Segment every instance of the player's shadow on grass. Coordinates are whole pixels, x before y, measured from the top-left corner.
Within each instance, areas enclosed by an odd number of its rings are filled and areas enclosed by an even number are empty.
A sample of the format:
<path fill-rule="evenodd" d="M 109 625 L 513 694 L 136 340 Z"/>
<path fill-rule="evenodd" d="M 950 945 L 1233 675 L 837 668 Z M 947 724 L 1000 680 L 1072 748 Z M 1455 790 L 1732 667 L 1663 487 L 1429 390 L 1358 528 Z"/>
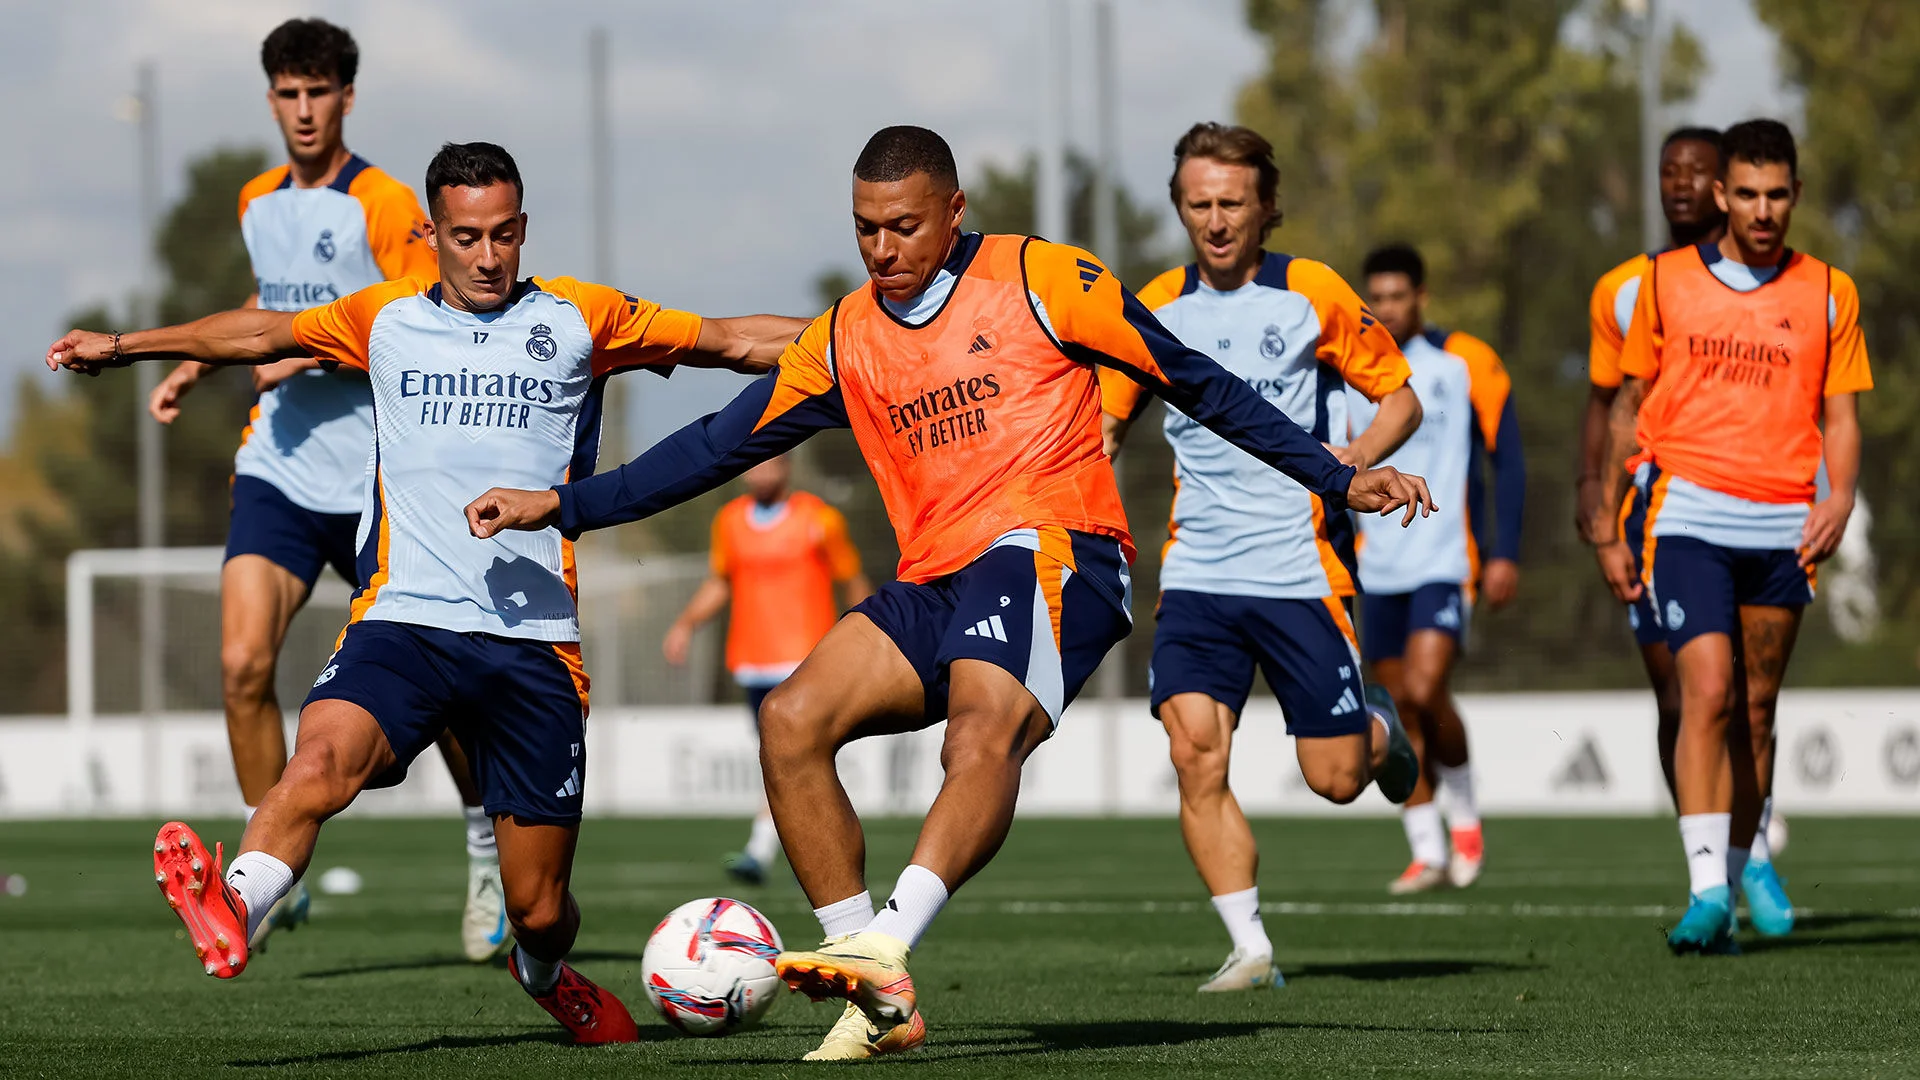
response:
<path fill-rule="evenodd" d="M 467 1050 L 527 1044 L 573 1045 L 567 1033 L 557 1029 L 482 1036 L 442 1036 L 397 1046 L 369 1047 L 272 1058 L 236 1059 L 225 1063 L 232 1068 L 274 1068 L 287 1066 L 353 1062 L 390 1056 L 410 1055 L 432 1050 Z M 663 1027 L 642 1027 L 639 1035 L 643 1042 L 677 1037 L 677 1033 Z"/>
<path fill-rule="evenodd" d="M 506 966 L 505 956 L 497 957 L 486 964 L 477 965 L 462 957 L 442 955 L 435 955 L 378 963 L 318 970 L 301 973 L 298 977 L 304 980 L 328 979 L 352 976 L 439 969 L 490 966 L 504 970 Z M 573 963 L 614 962 L 640 963 L 643 955 L 637 952 L 580 950 L 569 955 L 568 960 Z"/>
<path fill-rule="evenodd" d="M 1741 942 L 1742 952 L 1752 954 L 1781 950 L 1859 946 L 1891 946 L 1920 944 L 1920 931 L 1911 920 L 1870 913 L 1848 913 L 1829 915 L 1815 914 L 1798 918 L 1790 936 L 1776 938 L 1748 937 Z M 1868 932 L 1828 933 L 1846 927 L 1873 928 Z"/>
<path fill-rule="evenodd" d="M 983 1038 L 962 1037 L 940 1040 L 939 1050 L 955 1049 L 959 1057 L 1015 1056 L 1074 1051 L 1106 1051 L 1178 1046 L 1198 1042 L 1256 1036 L 1269 1031 L 1319 1030 L 1346 1033 L 1396 1034 L 1482 1034 L 1509 1033 L 1500 1029 L 1296 1021 L 1205 1021 L 1131 1020 L 1076 1023 L 1023 1024 L 984 1028 L 997 1034 Z"/>
<path fill-rule="evenodd" d="M 1315 964 L 1309 964 L 1283 969 L 1287 979 L 1343 978 L 1358 981 L 1388 981 L 1441 978 L 1468 975 L 1507 973 L 1540 970 L 1540 965 L 1480 960 L 1434 959 L 1411 959 Z"/>

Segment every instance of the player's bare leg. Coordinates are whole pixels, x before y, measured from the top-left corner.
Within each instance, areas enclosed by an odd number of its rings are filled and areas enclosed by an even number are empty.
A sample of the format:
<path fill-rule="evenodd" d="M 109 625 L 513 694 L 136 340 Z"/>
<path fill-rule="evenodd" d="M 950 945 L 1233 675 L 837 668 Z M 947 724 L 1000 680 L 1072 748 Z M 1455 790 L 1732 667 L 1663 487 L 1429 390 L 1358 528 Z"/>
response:
<path fill-rule="evenodd" d="M 1729 741 L 1737 671 L 1733 643 L 1726 633 L 1705 633 L 1685 643 L 1674 656 L 1681 701 L 1681 725 L 1674 758 L 1681 836 L 1688 860 L 1691 903 L 1687 913 L 1669 935 L 1669 946 L 1677 952 L 1717 952 L 1731 950 L 1732 900 L 1727 876 L 1735 779 Z"/>
<path fill-rule="evenodd" d="M 924 689 L 918 676 L 894 643 L 863 614 L 853 613 L 842 618 L 795 673 L 770 692 L 759 714 L 761 762 L 768 798 L 789 864 L 816 910 L 864 894 L 864 833 L 833 763 L 839 748 L 856 738 L 924 727 Z M 871 915 L 870 904 L 866 915 L 848 929 L 860 929 Z"/>
<path fill-rule="evenodd" d="M 525 822 L 512 815 L 501 815 L 495 823 L 506 909 L 516 943 L 509 958 L 509 969 L 529 995 L 572 1034 L 577 1044 L 597 1044 L 637 1041 L 637 1028 L 626 1008 L 615 996 L 587 980 L 564 961 L 576 941 L 581 914 L 569 888 L 579 827 Z"/>
<path fill-rule="evenodd" d="M 1237 718 L 1232 709 L 1201 692 L 1175 694 L 1160 704 L 1159 716 L 1167 732 L 1180 795 L 1180 825 L 1186 847 L 1232 940 L 1233 948 L 1219 970 L 1198 988 L 1203 993 L 1261 988 L 1284 983 L 1273 960 L 1274 950 L 1260 917 L 1257 884 L 1258 850 L 1248 822 L 1229 786 L 1230 751 Z"/>
<path fill-rule="evenodd" d="M 1657 747 L 1666 786 L 1677 807 L 1677 791 L 1675 777 L 1675 749 L 1680 729 L 1680 706 L 1678 684 L 1672 652 L 1666 644 L 1657 642 L 1640 647 L 1644 667 L 1655 696 L 1658 719 L 1657 734 Z"/>
<path fill-rule="evenodd" d="M 1451 675 L 1460 654 L 1456 637 L 1439 630 L 1421 630 L 1409 635 L 1405 691 L 1411 704 L 1424 715 L 1427 744 L 1423 756 L 1422 780 L 1434 787 L 1433 796 L 1445 821 L 1450 852 L 1447 862 L 1450 883 L 1459 888 L 1476 882 L 1484 861 L 1484 839 L 1475 796 L 1467 732 L 1451 692 Z"/>
<path fill-rule="evenodd" d="M 1792 930 L 1794 911 L 1772 861 L 1772 853 L 1765 830 L 1770 811 L 1775 752 L 1775 721 L 1778 695 L 1796 639 L 1804 608 L 1745 606 L 1741 608 L 1744 716 L 1747 739 L 1744 754 L 1731 755 L 1735 769 L 1748 762 L 1752 772 L 1753 816 L 1736 812 L 1732 825 L 1729 877 L 1746 896 L 1753 928 L 1764 934 L 1781 935 Z M 1742 858 L 1743 841 L 1749 851 Z"/>
<path fill-rule="evenodd" d="M 284 720 L 274 688 L 277 660 L 291 621 L 307 597 L 307 587 L 296 575 L 261 555 L 240 554 L 224 562 L 221 574 L 223 704 L 236 775 L 246 805 L 256 807 L 279 778 L 287 760 Z"/>

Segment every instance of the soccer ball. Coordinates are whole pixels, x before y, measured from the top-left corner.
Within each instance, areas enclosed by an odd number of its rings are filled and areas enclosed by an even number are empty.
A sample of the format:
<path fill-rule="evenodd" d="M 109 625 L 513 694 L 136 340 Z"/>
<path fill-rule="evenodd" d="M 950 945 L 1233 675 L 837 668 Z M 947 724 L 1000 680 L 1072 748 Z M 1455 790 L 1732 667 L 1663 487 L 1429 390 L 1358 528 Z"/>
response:
<path fill-rule="evenodd" d="M 1784 816 L 1776 811 L 1770 818 L 1768 827 L 1766 831 L 1770 856 L 1777 857 L 1786 849 L 1789 839 L 1788 825 Z"/>
<path fill-rule="evenodd" d="M 654 930 L 643 953 L 642 974 L 649 1001 L 667 1022 L 688 1035 L 721 1036 L 756 1025 L 772 1006 L 783 986 L 773 964 L 783 945 L 772 923 L 750 905 L 728 898 L 705 898 L 675 907 Z"/>

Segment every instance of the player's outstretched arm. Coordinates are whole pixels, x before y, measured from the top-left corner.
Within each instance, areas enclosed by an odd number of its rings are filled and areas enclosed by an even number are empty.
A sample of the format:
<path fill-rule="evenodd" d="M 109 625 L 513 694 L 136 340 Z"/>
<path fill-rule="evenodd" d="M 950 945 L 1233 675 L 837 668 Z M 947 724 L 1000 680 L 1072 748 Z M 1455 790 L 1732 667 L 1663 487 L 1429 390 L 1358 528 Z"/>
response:
<path fill-rule="evenodd" d="M 149 360 L 193 360 L 215 365 L 252 365 L 304 354 L 293 333 L 294 314 L 256 309 L 239 309 L 210 315 L 186 324 L 120 334 L 111 334 L 74 329 L 50 345 L 45 359 L 50 370 L 66 369 L 93 376 L 103 369 Z"/>
<path fill-rule="evenodd" d="M 766 373 L 777 364 L 783 351 L 809 324 L 811 320 L 775 315 L 752 315 L 726 318 L 704 318 L 693 353 L 685 363 L 689 366 L 723 368 L 750 374 Z"/>
<path fill-rule="evenodd" d="M 1380 399 L 1374 419 L 1363 432 L 1343 447 L 1335 447 L 1330 451 L 1340 460 L 1364 470 L 1391 455 L 1417 430 L 1423 419 L 1423 409 L 1411 385 L 1403 384 Z"/>

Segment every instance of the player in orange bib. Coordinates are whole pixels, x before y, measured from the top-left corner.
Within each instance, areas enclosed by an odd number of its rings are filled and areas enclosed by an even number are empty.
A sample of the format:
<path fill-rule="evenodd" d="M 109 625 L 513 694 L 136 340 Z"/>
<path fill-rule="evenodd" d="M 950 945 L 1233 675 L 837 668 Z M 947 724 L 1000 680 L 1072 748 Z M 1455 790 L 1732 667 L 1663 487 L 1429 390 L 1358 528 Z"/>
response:
<path fill-rule="evenodd" d="M 794 671 L 832 627 L 842 608 L 835 605 L 834 586 L 841 587 L 844 607 L 855 606 L 873 592 L 840 512 L 815 495 L 791 489 L 791 462 L 785 455 L 757 464 L 742 476 L 748 492 L 726 504 L 714 518 L 710 551 L 711 571 L 664 637 L 663 654 L 675 667 L 686 664 L 694 631 L 730 607 L 726 649 L 726 666 L 746 694 L 750 714 L 756 718 L 767 694 Z M 727 873 L 745 884 L 759 885 L 781 850 L 771 811 L 762 801 L 744 850 L 726 858 Z"/>
<path fill-rule="evenodd" d="M 790 985 L 815 997 L 846 997 L 850 1006 L 812 1058 L 858 1059 L 916 1046 L 925 1038 L 907 956 L 952 893 L 992 857 L 1010 828 L 1024 759 L 1044 740 L 1104 654 L 1130 630 L 1130 535 L 1102 438 L 1097 364 L 1127 370 L 1188 414 L 1295 479 L 1337 511 L 1431 513 L 1424 482 L 1387 468 L 1361 472 L 1340 462 L 1239 378 L 1175 340 L 1091 253 L 1026 237 L 963 233 L 965 198 L 948 144 L 926 128 L 893 126 L 871 138 L 853 168 L 853 224 L 870 280 L 815 321 L 782 356 L 778 368 L 717 414 L 690 425 L 622 469 L 543 491 L 491 490 L 467 507 L 475 535 L 558 524 L 565 535 L 643 518 L 687 499 L 829 427 L 851 427 L 877 482 L 902 551 L 897 578 L 845 617 L 760 709 L 762 767 L 786 853 L 828 939 L 818 950 L 782 954 L 776 965 Z M 877 915 L 865 887 L 862 827 L 833 768 L 836 751 L 851 740 L 945 721 L 944 782 L 891 897 Z"/>
<path fill-rule="evenodd" d="M 1606 538 L 1585 535 L 1605 489 L 1603 470 L 1610 409 L 1623 380 L 1619 363 L 1645 271 L 1653 256 L 1642 252 L 1615 267 L 1597 281 L 1590 298 L 1590 393 L 1583 415 L 1577 498 L 1576 526 L 1590 544 Z M 1661 204 L 1668 225 L 1670 250 L 1717 242 L 1725 232 L 1725 217 L 1713 198 L 1713 185 L 1720 172 L 1720 131 L 1702 127 L 1682 127 L 1671 132 L 1663 142 L 1659 164 Z M 1644 595 L 1628 607 L 1628 616 L 1656 702 L 1658 717 L 1657 746 L 1669 793 L 1674 791 L 1673 758 L 1680 717 L 1679 693 L 1665 636 Z M 1637 558 L 1646 508 L 1630 485 L 1620 510 L 1625 537 Z"/>
<path fill-rule="evenodd" d="M 1673 652 L 1682 703 L 1674 779 L 1692 894 L 1689 909 L 1668 937 L 1675 953 L 1735 951 L 1731 884 L 1745 889 L 1755 929 L 1773 935 L 1791 929 L 1793 910 L 1769 861 L 1747 859 L 1771 783 L 1774 715 L 1778 693 L 1805 606 L 1812 601 L 1816 565 L 1835 551 L 1852 510 L 1861 448 L 1856 396 L 1873 387 L 1853 283 L 1843 272 L 1784 244 L 1800 190 L 1793 136 L 1776 120 L 1737 124 L 1723 136 L 1715 199 L 1729 219 L 1721 240 L 1666 252 L 1653 259 L 1643 278 L 1620 364 L 1624 379 L 1612 410 L 1606 490 L 1586 523 L 1604 574 L 1621 601 L 1646 596 Z M 1634 482 L 1647 506 L 1639 571 L 1614 519 L 1629 457 L 1638 446 Z M 1816 502 L 1816 475 L 1824 460 L 1832 489 Z"/>

